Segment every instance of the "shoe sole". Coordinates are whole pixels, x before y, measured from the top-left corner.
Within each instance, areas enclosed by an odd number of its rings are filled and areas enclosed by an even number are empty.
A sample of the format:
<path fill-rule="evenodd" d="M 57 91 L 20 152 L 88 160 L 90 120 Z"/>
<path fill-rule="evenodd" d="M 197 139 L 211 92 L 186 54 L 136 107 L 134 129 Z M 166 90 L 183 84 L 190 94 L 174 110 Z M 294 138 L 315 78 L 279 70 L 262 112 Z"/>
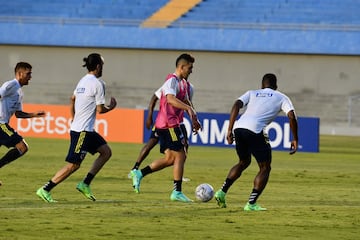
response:
<path fill-rule="evenodd" d="M 215 197 L 216 202 L 217 200 L 217 205 L 221 208 L 226 208 L 226 203 L 224 203 L 217 197 Z"/>
<path fill-rule="evenodd" d="M 83 194 L 87 199 L 94 201 L 96 201 L 96 198 L 93 196 L 87 196 L 81 189 L 77 188 L 76 188 L 79 192 Z"/>
<path fill-rule="evenodd" d="M 39 198 L 48 203 L 51 203 L 58 202 L 54 200 L 50 201 L 42 195 L 37 192 L 36 193 L 36 194 Z"/>

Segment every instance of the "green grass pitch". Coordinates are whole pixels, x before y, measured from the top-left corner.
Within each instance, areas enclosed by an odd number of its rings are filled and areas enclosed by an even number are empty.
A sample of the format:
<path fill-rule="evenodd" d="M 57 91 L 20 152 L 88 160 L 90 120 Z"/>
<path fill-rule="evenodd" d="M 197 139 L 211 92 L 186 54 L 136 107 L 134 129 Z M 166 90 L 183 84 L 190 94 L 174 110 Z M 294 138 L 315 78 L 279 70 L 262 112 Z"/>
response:
<path fill-rule="evenodd" d="M 35 191 L 51 178 L 55 172 L 65 164 L 64 160 L 68 147 L 68 141 L 30 138 L 26 140 L 30 146 L 29 151 L 25 156 L 0 169 L 0 179 L 4 183 L 0 188 L 0 240 L 57 239 L 239 239 L 273 240 L 286 239 L 350 239 L 359 239 L 360 227 L 360 137 L 320 136 L 320 153 L 297 153 L 291 156 L 286 152 L 273 152 L 272 171 L 269 182 L 258 202 L 269 210 L 264 212 L 244 212 L 242 209 L 251 191 L 253 178 L 257 171 L 257 165 L 254 160 L 249 168 L 227 193 L 227 209 L 218 208 L 214 199 L 206 203 L 195 202 L 191 204 L 171 202 L 169 196 L 172 189 L 172 168 L 168 168 L 148 176 L 142 180 L 141 194 L 135 194 L 127 175 L 142 145 L 109 143 L 113 150 L 113 156 L 92 182 L 92 189 L 97 199 L 96 203 L 86 199 L 75 189 L 76 185 L 86 174 L 94 158 L 89 153 L 78 171 L 52 191 L 52 196 L 59 202 L 54 204 L 45 203 L 35 195 Z M 183 192 L 195 200 L 194 191 L 197 185 L 205 182 L 211 184 L 216 191 L 222 184 L 231 166 L 237 161 L 234 148 L 198 147 L 190 146 L 184 175 L 192 180 L 183 184 Z M 161 156 L 158 145 L 145 161 L 142 166 Z M 1 156 L 8 150 L 3 146 L 0 150 Z"/>

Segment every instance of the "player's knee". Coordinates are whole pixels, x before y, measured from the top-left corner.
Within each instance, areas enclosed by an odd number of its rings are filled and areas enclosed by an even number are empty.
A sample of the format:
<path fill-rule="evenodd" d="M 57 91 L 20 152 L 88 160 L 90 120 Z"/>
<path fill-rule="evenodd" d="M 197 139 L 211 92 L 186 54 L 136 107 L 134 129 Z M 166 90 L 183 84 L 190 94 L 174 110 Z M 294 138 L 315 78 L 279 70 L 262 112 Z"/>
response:
<path fill-rule="evenodd" d="M 24 155 L 28 150 L 29 148 L 27 143 L 23 140 L 20 142 L 15 146 L 18 151 L 19 151 L 20 155 Z"/>
<path fill-rule="evenodd" d="M 72 173 L 76 171 L 80 168 L 80 164 L 71 163 L 73 164 L 69 164 L 68 167 L 68 172 Z"/>
<path fill-rule="evenodd" d="M 112 152 L 111 148 L 106 145 L 104 146 L 103 146 L 100 152 L 100 154 L 104 159 L 108 159 L 112 156 Z"/>

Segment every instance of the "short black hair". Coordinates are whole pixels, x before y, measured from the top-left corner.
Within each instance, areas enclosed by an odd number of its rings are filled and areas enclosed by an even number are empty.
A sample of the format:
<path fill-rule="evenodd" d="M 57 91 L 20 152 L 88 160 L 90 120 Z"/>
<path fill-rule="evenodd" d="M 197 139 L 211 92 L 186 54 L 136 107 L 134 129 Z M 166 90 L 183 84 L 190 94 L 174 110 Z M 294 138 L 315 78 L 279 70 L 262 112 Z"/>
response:
<path fill-rule="evenodd" d="M 180 61 L 183 60 L 187 62 L 188 63 L 193 63 L 195 62 L 195 58 L 193 57 L 189 54 L 185 53 L 181 54 L 176 60 L 176 67 L 177 67 Z"/>
<path fill-rule="evenodd" d="M 275 74 L 271 73 L 268 73 L 264 75 L 262 80 L 263 86 L 264 84 L 269 86 L 275 89 L 277 88 L 277 78 Z"/>
<path fill-rule="evenodd" d="M 21 69 L 32 69 L 32 67 L 29 63 L 25 62 L 18 62 L 15 67 L 14 69 L 15 73 L 19 71 Z"/>
<path fill-rule="evenodd" d="M 103 59 L 101 55 L 97 53 L 93 53 L 88 56 L 83 58 L 84 63 L 83 67 L 85 67 L 89 70 L 87 71 L 94 71 L 96 68 L 98 64 L 103 64 Z"/>

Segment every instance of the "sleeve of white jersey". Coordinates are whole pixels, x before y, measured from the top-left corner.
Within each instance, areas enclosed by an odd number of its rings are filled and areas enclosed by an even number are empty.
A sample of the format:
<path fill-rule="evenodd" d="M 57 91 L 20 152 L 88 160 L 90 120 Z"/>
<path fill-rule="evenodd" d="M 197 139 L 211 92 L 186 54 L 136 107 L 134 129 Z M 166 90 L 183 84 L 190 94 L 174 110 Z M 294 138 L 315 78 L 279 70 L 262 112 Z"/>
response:
<path fill-rule="evenodd" d="M 240 99 L 243 103 L 245 107 L 249 102 L 250 100 L 251 91 L 248 91 L 242 95 L 238 98 L 239 101 Z"/>
<path fill-rule="evenodd" d="M 284 95 L 284 96 L 281 107 L 282 111 L 286 114 L 292 110 L 295 110 L 293 105 L 291 101 L 288 97 Z"/>
<path fill-rule="evenodd" d="M 163 92 L 165 96 L 169 94 L 177 96 L 176 95 L 176 88 L 178 83 L 176 78 L 174 77 L 173 77 L 169 79 L 163 84 L 162 89 Z"/>
<path fill-rule="evenodd" d="M 192 101 L 194 93 L 194 88 L 193 84 L 189 83 L 190 84 L 189 93 L 189 97 L 190 101 Z"/>
<path fill-rule="evenodd" d="M 161 87 L 155 91 L 154 95 L 159 99 L 161 98 L 161 95 L 162 87 Z"/>
<path fill-rule="evenodd" d="M 96 105 L 106 104 L 105 103 L 105 83 L 103 81 L 99 80 L 95 87 L 96 87 L 95 95 L 95 99 Z"/>

